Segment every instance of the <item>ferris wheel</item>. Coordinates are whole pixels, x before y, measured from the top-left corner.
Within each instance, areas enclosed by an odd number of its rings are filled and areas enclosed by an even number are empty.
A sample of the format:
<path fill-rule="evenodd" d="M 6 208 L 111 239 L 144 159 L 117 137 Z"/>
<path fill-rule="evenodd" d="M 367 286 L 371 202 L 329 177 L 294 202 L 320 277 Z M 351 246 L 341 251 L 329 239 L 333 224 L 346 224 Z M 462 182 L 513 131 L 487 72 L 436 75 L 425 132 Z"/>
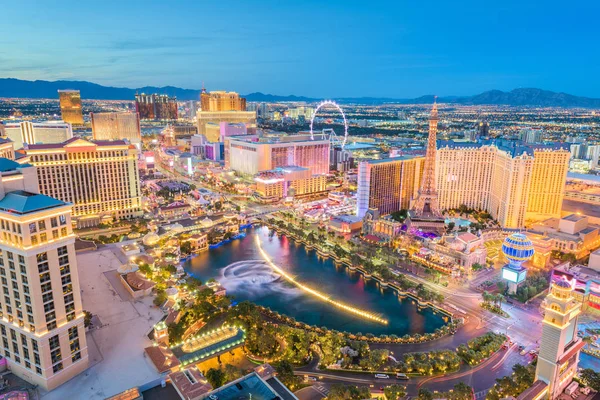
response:
<path fill-rule="evenodd" d="M 343 111 L 339 105 L 335 102 L 331 100 L 326 100 L 319 103 L 313 114 L 311 118 L 310 125 L 310 132 L 311 140 L 314 140 L 314 133 L 313 128 L 315 117 L 317 113 L 320 109 L 324 107 L 329 106 L 336 108 L 341 114 L 343 119 L 344 125 L 344 134 L 343 139 L 339 138 L 332 129 L 327 129 L 328 132 L 330 132 L 330 141 L 334 144 L 340 145 L 343 149 L 347 141 L 348 133 L 348 125 L 346 117 Z"/>

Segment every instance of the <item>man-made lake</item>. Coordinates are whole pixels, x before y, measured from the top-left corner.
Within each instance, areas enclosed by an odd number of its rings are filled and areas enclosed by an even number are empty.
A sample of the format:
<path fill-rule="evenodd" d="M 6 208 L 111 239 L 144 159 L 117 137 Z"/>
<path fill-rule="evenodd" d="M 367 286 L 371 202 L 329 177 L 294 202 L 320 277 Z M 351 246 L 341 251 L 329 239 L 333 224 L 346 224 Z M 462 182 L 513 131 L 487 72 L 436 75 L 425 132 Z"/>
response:
<path fill-rule="evenodd" d="M 394 334 L 400 336 L 407 334 L 432 332 L 446 323 L 443 316 L 428 308 L 419 310 L 413 299 L 399 299 L 393 290 L 379 288 L 377 283 L 341 266 L 336 267 L 332 260 L 319 258 L 315 250 L 308 250 L 301 244 L 296 244 L 285 236 L 277 235 L 265 227 L 248 230 L 245 238 L 233 241 L 198 255 L 184 264 L 186 271 L 203 281 L 213 278 L 217 279 L 237 301 L 248 300 L 309 324 L 353 333 Z M 364 319 L 348 313 L 307 293 L 287 282 L 271 269 L 262 258 L 256 243 L 256 235 L 259 239 L 263 249 L 275 264 L 309 287 L 329 295 L 337 301 L 376 314 L 390 321 L 387 325 Z"/>

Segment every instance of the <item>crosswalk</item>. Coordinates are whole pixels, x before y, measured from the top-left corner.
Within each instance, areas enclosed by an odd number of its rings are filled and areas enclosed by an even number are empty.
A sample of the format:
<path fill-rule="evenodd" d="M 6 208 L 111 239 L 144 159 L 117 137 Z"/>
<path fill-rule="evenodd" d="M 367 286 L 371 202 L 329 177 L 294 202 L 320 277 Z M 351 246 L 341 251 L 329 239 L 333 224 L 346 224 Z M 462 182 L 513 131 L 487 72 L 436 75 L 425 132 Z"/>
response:
<path fill-rule="evenodd" d="M 329 389 L 321 384 L 315 384 L 317 385 L 313 385 L 312 388 L 317 391 L 321 394 L 326 397 L 329 393 Z"/>
<path fill-rule="evenodd" d="M 484 400 L 487 394 L 488 390 L 484 390 L 482 391 L 476 392 L 474 396 L 475 400 Z"/>

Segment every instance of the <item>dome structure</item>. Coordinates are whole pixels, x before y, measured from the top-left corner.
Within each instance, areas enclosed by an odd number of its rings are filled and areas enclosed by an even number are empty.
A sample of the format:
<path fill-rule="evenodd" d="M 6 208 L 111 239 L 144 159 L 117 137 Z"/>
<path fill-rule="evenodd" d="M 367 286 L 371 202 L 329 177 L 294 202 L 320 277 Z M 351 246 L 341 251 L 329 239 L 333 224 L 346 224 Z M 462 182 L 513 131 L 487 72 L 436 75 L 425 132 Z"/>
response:
<path fill-rule="evenodd" d="M 556 281 L 555 280 L 554 285 L 563 289 L 571 290 L 571 284 L 565 280 L 564 279 L 560 279 Z"/>
<path fill-rule="evenodd" d="M 138 271 L 140 267 L 135 263 L 133 262 L 129 262 L 122 265 L 117 269 L 119 274 L 126 274 Z"/>
<path fill-rule="evenodd" d="M 150 232 L 146 234 L 142 240 L 144 245 L 151 246 L 155 245 L 160 239 L 160 238 L 157 234 L 153 232 Z"/>
<path fill-rule="evenodd" d="M 507 237 L 502 244 L 502 251 L 508 260 L 510 265 L 514 267 L 520 268 L 521 264 L 532 258 L 535 252 L 533 244 L 527 237 L 527 236 L 521 233 L 516 233 Z"/>

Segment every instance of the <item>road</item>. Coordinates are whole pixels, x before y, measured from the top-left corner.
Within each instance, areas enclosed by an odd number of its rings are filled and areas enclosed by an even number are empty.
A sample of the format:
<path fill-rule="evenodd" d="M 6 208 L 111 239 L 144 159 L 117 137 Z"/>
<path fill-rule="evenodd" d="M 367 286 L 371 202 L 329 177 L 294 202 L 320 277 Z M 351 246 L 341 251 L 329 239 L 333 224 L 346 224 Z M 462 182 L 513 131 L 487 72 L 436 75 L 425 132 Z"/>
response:
<path fill-rule="evenodd" d="M 481 308 L 481 294 L 469 288 L 452 283 L 447 287 L 428 281 L 411 273 L 410 264 L 406 262 L 398 268 L 392 268 L 398 273 L 404 274 L 433 290 L 438 291 L 445 296 L 444 303 L 465 318 L 465 323 L 455 334 L 430 342 L 414 344 L 392 344 L 370 343 L 372 349 L 384 348 L 390 350 L 396 358 L 405 353 L 447 349 L 454 349 L 471 339 L 490 331 L 509 335 L 516 344 L 525 346 L 527 350 L 534 349 L 541 334 L 541 316 L 536 306 L 520 306 L 504 304 L 503 309 L 509 314 L 510 318 L 504 318 Z M 415 393 L 422 384 L 432 390 L 445 391 L 451 389 L 457 382 L 464 382 L 473 387 L 476 392 L 485 391 L 495 384 L 495 379 L 510 374 L 514 363 L 528 363 L 528 356 L 520 356 L 514 347 L 496 354 L 479 366 L 471 368 L 465 366 L 457 373 L 435 378 L 424 377 L 414 378 L 407 382 L 394 379 L 376 379 L 372 373 L 336 371 L 318 371 L 318 357 L 314 357 L 308 365 L 297 369 L 295 373 L 302 376 L 307 375 L 318 377 L 320 385 L 324 387 L 336 382 L 345 382 L 360 385 L 386 385 L 397 383 L 408 386 L 409 393 Z M 276 211 L 280 208 L 269 205 L 260 205 L 244 200 L 247 214 L 259 215 Z M 168 170 L 162 169 L 165 174 L 195 185 L 199 183 Z M 224 196 L 232 196 L 227 193 L 220 193 Z M 219 192 L 211 187 L 207 190 Z"/>

